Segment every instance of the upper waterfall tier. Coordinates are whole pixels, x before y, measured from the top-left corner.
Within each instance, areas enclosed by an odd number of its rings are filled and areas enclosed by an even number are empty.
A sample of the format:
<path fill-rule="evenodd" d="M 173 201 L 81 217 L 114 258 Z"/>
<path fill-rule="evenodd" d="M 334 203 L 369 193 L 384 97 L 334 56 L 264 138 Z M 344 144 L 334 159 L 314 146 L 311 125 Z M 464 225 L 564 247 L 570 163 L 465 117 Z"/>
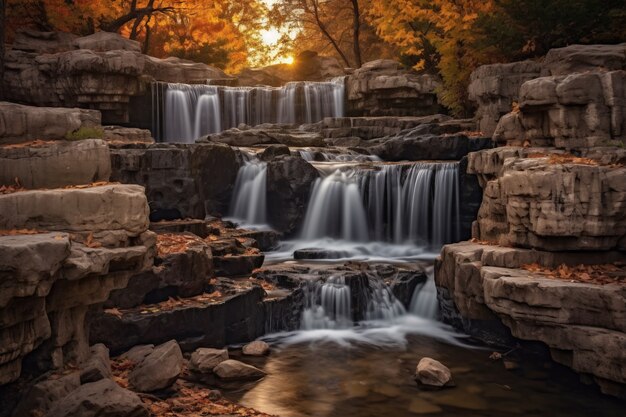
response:
<path fill-rule="evenodd" d="M 342 117 L 344 113 L 345 94 L 343 77 L 329 82 L 291 82 L 280 88 L 266 87 L 232 87 L 167 83 L 153 83 L 153 118 L 155 122 L 154 131 L 157 137 L 168 142 L 177 142 L 192 143 L 198 138 L 206 134 L 215 133 L 244 124 L 254 126 L 266 123 L 292 124 L 315 123 L 326 117 Z"/>

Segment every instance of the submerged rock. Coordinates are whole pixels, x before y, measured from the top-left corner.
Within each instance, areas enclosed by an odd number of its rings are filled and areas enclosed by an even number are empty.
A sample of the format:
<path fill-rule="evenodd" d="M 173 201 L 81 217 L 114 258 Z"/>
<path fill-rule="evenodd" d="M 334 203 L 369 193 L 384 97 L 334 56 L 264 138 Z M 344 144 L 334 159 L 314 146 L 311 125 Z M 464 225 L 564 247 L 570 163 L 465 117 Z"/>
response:
<path fill-rule="evenodd" d="M 266 342 L 259 340 L 250 343 L 246 345 L 242 348 L 243 355 L 256 356 L 263 356 L 269 353 L 270 347 Z"/>
<path fill-rule="evenodd" d="M 131 372 L 129 376 L 129 382 L 131 387 L 135 390 L 142 392 L 149 392 L 167 388 L 173 384 L 179 376 L 183 368 L 183 358 L 182 353 L 178 344 L 174 339 L 157 347 L 138 364 Z"/>
<path fill-rule="evenodd" d="M 421 359 L 416 368 L 415 380 L 420 384 L 432 387 L 437 387 L 452 386 L 452 375 L 449 369 L 440 362 L 428 357 L 425 357 Z"/>

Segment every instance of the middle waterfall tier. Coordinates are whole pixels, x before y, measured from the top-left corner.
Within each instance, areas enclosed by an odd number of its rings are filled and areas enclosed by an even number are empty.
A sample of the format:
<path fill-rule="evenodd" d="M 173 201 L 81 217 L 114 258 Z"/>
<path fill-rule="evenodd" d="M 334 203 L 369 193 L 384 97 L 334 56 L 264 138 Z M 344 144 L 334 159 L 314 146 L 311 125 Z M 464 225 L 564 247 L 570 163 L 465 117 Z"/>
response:
<path fill-rule="evenodd" d="M 459 240 L 460 219 L 458 163 L 429 163 L 389 164 L 360 168 L 338 169 L 326 176 L 317 180 L 313 188 L 302 230 L 301 239 L 311 241 L 327 237 L 356 242 L 378 241 L 396 243 L 415 243 L 426 246 L 438 247 Z"/>
<path fill-rule="evenodd" d="M 153 113 L 156 120 L 155 135 L 164 141 L 191 143 L 203 135 L 215 133 L 244 124 L 254 126 L 266 123 L 291 124 L 315 123 L 326 117 L 342 117 L 344 113 L 344 102 L 345 98 L 343 77 L 329 82 L 291 82 L 280 88 L 268 87 L 237 87 L 215 86 L 200 84 L 154 83 L 153 88 Z M 162 135 L 157 123 L 162 120 Z"/>

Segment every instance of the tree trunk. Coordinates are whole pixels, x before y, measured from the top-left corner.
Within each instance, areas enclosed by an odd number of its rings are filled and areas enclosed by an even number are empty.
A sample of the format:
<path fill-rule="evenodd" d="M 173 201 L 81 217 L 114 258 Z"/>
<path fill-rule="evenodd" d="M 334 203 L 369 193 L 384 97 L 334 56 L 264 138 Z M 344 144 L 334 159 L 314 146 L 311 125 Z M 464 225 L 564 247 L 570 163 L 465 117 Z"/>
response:
<path fill-rule="evenodd" d="M 5 43 L 6 21 L 6 17 L 5 13 L 6 7 L 6 0 L 0 0 L 0 100 L 4 100 L 5 94 L 4 72 L 5 60 Z"/>
<path fill-rule="evenodd" d="M 353 8 L 353 48 L 356 64 L 356 68 L 360 68 L 362 65 L 362 61 L 360 45 L 360 24 L 361 26 L 360 17 L 360 12 L 358 0 L 351 0 Z"/>
<path fill-rule="evenodd" d="M 318 0 L 313 0 L 312 3 L 313 9 L 313 13 L 315 20 L 323 35 L 329 40 L 331 44 L 340 56 L 345 63 L 347 67 L 351 66 L 349 61 L 346 56 L 330 33 L 328 31 L 325 25 L 322 21 L 319 15 L 319 11 Z"/>

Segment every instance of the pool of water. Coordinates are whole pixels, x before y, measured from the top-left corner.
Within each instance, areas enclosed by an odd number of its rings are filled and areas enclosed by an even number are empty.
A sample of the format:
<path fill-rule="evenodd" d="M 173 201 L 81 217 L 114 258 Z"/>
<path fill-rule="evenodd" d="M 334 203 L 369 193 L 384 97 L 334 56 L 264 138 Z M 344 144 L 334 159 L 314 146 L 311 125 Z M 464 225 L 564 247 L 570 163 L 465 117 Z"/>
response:
<path fill-rule="evenodd" d="M 601 394 L 595 386 L 583 385 L 576 374 L 548 360 L 540 360 L 536 357 L 518 360 L 519 368 L 506 371 L 502 361 L 490 360 L 491 349 L 462 346 L 465 339 L 458 339 L 458 344 L 440 324 L 432 323 L 433 328 L 439 328 L 442 333 L 435 338 L 426 334 L 404 333 L 402 338 L 389 338 L 386 343 L 379 343 L 383 339 L 358 334 L 371 330 L 315 333 L 299 332 L 275 339 L 271 355 L 254 363 L 268 372 L 268 376 L 243 391 L 226 393 L 231 399 L 260 411 L 285 417 L 324 416 L 353 417 L 436 415 L 453 417 L 474 416 L 555 416 L 582 417 L 625 416 L 626 403 Z M 416 364 L 426 355 L 444 363 L 451 369 L 456 387 L 435 391 L 421 390 L 413 380 Z"/>

